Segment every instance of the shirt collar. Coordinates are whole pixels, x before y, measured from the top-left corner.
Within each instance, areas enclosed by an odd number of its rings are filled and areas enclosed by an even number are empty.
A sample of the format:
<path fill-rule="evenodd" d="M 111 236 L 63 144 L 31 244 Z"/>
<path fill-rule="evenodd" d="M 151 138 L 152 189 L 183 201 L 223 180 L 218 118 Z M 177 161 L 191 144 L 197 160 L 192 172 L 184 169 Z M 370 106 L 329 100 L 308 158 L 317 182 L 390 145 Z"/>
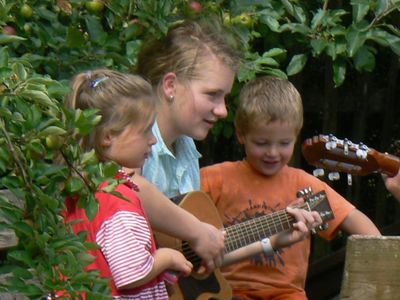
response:
<path fill-rule="evenodd" d="M 193 159 L 198 159 L 202 156 L 197 150 L 195 145 L 193 139 L 184 135 L 179 137 L 176 141 L 176 153 L 181 153 L 179 152 L 184 151 L 190 155 Z M 153 133 L 157 140 L 156 144 L 152 146 L 153 151 L 161 155 L 169 155 L 175 158 L 175 156 L 168 148 L 165 143 L 163 139 L 157 122 L 155 122 L 152 128 Z"/>

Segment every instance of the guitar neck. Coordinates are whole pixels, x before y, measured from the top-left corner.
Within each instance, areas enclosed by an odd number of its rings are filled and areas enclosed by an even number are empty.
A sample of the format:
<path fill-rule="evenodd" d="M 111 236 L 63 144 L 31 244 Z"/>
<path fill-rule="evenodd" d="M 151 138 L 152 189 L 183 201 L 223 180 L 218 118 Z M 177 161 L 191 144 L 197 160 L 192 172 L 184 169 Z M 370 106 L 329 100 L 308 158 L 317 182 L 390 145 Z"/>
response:
<path fill-rule="evenodd" d="M 229 253 L 233 251 L 251 244 L 278 233 L 291 229 L 295 220 L 293 217 L 284 210 L 280 210 L 269 215 L 259 217 L 240 223 L 225 228 L 227 235 L 225 243 L 225 253 Z M 309 210 L 309 206 L 305 204 L 298 207 Z"/>
<path fill-rule="evenodd" d="M 375 158 L 377 161 L 380 169 L 378 171 L 386 174 L 390 176 L 394 176 L 398 173 L 400 166 L 400 159 L 397 157 L 393 155 L 385 153 L 380 153 L 376 152 L 375 154 Z"/>

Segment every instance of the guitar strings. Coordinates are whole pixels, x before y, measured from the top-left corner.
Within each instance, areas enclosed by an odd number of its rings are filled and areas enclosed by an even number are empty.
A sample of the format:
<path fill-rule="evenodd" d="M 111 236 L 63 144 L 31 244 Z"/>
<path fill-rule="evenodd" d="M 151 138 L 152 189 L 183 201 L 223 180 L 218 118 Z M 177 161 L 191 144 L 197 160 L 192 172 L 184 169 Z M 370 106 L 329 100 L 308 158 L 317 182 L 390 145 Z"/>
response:
<path fill-rule="evenodd" d="M 224 253 L 228 253 L 247 245 L 258 241 L 266 237 L 271 236 L 279 232 L 292 228 L 294 222 L 296 221 L 294 217 L 287 213 L 285 209 L 281 211 L 275 212 L 269 215 L 262 216 L 229 226 L 225 228 L 227 235 L 225 245 Z M 200 266 L 202 259 L 193 251 L 188 242 L 183 241 L 181 245 L 181 249 L 186 258 L 196 266 Z M 293 207 L 311 211 L 313 205 L 308 202 L 302 205 L 297 205 Z"/>
<path fill-rule="evenodd" d="M 259 217 L 245 221 L 241 223 L 235 224 L 225 228 L 227 235 L 224 253 L 228 253 L 242 247 L 260 240 L 268 236 L 270 236 L 278 232 L 285 230 L 290 229 L 295 221 L 295 218 L 290 215 L 285 211 L 278 211 L 280 212 L 275 212 L 269 215 Z M 184 242 L 182 245 L 182 250 L 186 258 L 193 263 L 201 263 L 201 258 L 193 251 L 188 243 Z M 305 205 L 295 207 L 304 208 L 307 206 Z M 274 227 L 274 230 L 270 229 Z"/>

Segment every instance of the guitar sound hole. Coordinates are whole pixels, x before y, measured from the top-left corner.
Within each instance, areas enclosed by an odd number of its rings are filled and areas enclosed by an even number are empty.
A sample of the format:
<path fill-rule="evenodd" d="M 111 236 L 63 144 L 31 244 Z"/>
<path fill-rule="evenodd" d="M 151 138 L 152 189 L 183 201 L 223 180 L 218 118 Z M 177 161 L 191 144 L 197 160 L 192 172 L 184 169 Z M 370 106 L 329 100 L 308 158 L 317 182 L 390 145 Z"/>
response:
<path fill-rule="evenodd" d="M 200 267 L 201 263 L 201 258 L 193 251 L 188 243 L 189 242 L 183 241 L 182 244 L 182 252 L 186 259 L 190 261 L 193 265 L 195 271 L 196 270 Z"/>
<path fill-rule="evenodd" d="M 205 292 L 210 293 L 218 294 L 221 288 L 217 278 L 213 272 L 207 278 L 197 279 L 191 276 L 185 277 L 180 278 L 179 283 L 178 283 L 184 299 L 186 300 L 197 299 L 198 296 Z M 209 298 L 212 299 L 214 298 Z"/>

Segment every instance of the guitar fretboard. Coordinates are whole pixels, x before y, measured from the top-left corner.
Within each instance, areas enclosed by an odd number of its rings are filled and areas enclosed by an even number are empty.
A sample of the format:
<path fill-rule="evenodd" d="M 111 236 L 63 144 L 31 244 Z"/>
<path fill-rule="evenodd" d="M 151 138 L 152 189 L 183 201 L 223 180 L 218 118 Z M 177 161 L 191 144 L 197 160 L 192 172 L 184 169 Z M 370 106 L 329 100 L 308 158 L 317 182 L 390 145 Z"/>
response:
<path fill-rule="evenodd" d="M 225 253 L 228 253 L 278 233 L 291 229 L 295 219 L 284 210 L 276 212 L 269 215 L 257 217 L 241 223 L 235 224 L 226 228 L 227 236 L 225 243 Z M 308 209 L 308 205 L 305 204 L 299 208 Z"/>
<path fill-rule="evenodd" d="M 261 216 L 236 224 L 226 227 L 225 230 L 227 234 L 225 241 L 225 245 L 224 254 L 229 253 L 263 239 L 281 232 L 291 229 L 296 221 L 294 217 L 287 213 L 286 208 L 268 215 Z M 310 211 L 318 211 L 323 221 L 328 221 L 334 217 L 324 191 L 323 191 L 308 197 L 306 203 L 295 206 L 298 208 Z M 182 245 L 182 252 L 188 260 L 192 262 L 195 268 L 201 265 L 201 258 L 195 253 L 187 242 L 183 240 Z"/>

